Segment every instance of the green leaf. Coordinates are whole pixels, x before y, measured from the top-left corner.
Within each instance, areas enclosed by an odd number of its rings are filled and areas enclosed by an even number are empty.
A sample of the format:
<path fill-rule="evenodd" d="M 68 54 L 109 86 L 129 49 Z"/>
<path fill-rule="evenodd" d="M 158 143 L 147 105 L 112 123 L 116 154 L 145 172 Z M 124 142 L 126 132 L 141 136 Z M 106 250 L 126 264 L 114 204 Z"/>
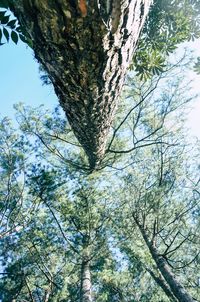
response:
<path fill-rule="evenodd" d="M 9 8 L 8 0 L 0 0 L 0 7 L 3 8 Z"/>
<path fill-rule="evenodd" d="M 7 41 L 9 41 L 9 34 L 8 30 L 4 27 L 3 29 L 3 33 Z"/>
<path fill-rule="evenodd" d="M 6 11 L 0 11 L 0 21 L 5 15 Z"/>
<path fill-rule="evenodd" d="M 18 43 L 18 38 L 19 40 L 18 35 L 15 31 L 14 31 L 11 32 L 11 37 L 12 41 L 16 44 Z"/>
<path fill-rule="evenodd" d="M 198 56 L 197 61 L 194 66 L 194 71 L 198 74 L 200 74 L 200 56 L 199 58 Z"/>
<path fill-rule="evenodd" d="M 9 21 L 7 25 L 8 26 L 13 29 L 14 28 L 15 28 L 16 23 L 16 19 Z"/>
<path fill-rule="evenodd" d="M 7 24 L 9 21 L 10 15 L 6 16 L 4 16 L 1 20 L 1 24 Z"/>

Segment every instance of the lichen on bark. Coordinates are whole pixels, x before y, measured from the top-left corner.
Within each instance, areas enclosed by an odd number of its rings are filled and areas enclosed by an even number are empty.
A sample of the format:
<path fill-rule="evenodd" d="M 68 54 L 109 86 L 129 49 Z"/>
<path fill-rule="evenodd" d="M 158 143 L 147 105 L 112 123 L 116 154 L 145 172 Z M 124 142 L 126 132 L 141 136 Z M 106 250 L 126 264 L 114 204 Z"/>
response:
<path fill-rule="evenodd" d="M 98 167 L 104 156 L 107 138 L 113 119 L 120 93 L 122 89 L 126 72 L 136 47 L 139 36 L 149 9 L 151 0 L 87 0 L 71 0 L 67 1 L 61 0 L 56 1 L 46 0 L 10 0 L 10 7 L 18 19 L 20 23 L 31 37 L 36 58 L 42 65 L 52 82 L 60 103 L 77 138 L 86 152 L 91 170 Z"/>

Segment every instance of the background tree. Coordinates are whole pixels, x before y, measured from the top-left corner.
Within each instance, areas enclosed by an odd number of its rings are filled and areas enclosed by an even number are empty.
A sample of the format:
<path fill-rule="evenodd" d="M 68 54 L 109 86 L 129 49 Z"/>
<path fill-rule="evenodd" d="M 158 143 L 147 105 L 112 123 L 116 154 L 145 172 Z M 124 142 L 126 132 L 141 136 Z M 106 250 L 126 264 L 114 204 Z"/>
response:
<path fill-rule="evenodd" d="M 153 154 L 149 154 L 151 159 L 151 167 L 156 167 L 158 174 L 152 173 L 154 169 L 149 170 L 149 166 L 145 164 L 145 159 L 141 164 L 141 170 L 128 174 L 125 178 L 125 183 L 124 198 L 127 202 L 127 207 L 124 202 L 123 211 L 117 213 L 119 216 L 115 215 L 116 219 L 123 224 L 114 224 L 120 235 L 116 235 L 117 242 L 121 244 L 121 251 L 129 265 L 128 271 L 131 272 L 136 260 L 144 270 L 149 273 L 160 288 L 161 287 L 169 298 L 173 301 L 193 301 L 199 297 L 198 286 L 199 252 L 198 227 L 198 219 L 196 215 L 199 209 L 199 197 L 196 191 L 198 186 L 198 169 L 195 176 L 193 168 L 192 172 L 193 176 L 189 178 L 189 172 L 184 176 L 183 172 L 184 168 L 183 163 L 186 158 L 186 153 L 178 147 L 176 153 L 173 147 L 157 147 Z M 146 252 L 141 247 L 141 236 L 146 244 Z M 136 230 L 136 225 L 138 226 L 139 234 Z M 158 163 L 154 166 L 154 160 Z M 187 291 L 191 291 L 189 297 Z M 124 221 L 122 217 L 126 217 Z"/>

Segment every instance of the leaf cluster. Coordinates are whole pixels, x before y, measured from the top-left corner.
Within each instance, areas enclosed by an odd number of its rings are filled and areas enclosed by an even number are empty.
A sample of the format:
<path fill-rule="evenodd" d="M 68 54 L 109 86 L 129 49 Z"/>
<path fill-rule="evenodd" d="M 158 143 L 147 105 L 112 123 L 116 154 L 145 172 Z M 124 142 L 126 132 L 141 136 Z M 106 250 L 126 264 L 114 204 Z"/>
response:
<path fill-rule="evenodd" d="M 153 75 L 160 74 L 165 69 L 166 59 L 171 53 L 173 53 L 180 43 L 187 41 L 193 41 L 200 37 L 200 5 L 198 0 L 185 0 L 181 1 L 177 0 L 155 0 L 151 8 L 136 51 L 131 68 L 135 70 L 142 79 L 150 78 L 153 73 Z"/>
<path fill-rule="evenodd" d="M 16 45 L 20 40 L 23 42 L 27 44 L 31 47 L 32 47 L 31 39 L 25 31 L 19 24 L 17 19 L 12 16 L 14 15 L 10 12 L 9 7 L 9 1 L 5 0 L 1 0 L 0 3 L 0 45 L 4 45 L 5 43 L 9 42 L 10 38 Z"/>

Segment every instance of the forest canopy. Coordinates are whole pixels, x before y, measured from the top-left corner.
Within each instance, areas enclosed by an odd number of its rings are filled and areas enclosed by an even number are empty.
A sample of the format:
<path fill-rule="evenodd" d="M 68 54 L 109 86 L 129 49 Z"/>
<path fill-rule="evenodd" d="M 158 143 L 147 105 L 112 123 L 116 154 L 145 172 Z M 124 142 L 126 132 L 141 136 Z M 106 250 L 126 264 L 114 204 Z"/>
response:
<path fill-rule="evenodd" d="M 16 117 L 20 128 L 15 129 L 7 117 L 1 121 L 1 229 L 1 261 L 0 298 L 4 301 L 74 301 L 199 301 L 199 186 L 199 147 L 186 144 L 186 135 L 183 125 L 184 108 L 192 97 L 179 75 L 187 72 L 190 59 L 186 57 L 181 59 L 178 65 L 168 65 L 168 71 L 143 82 L 137 77 L 129 77 L 123 98 L 114 125 L 112 148 L 106 157 L 101 170 L 88 174 L 86 157 L 71 130 L 59 107 L 52 113 L 43 107 L 34 108 L 16 104 Z M 164 267 L 173 279 L 169 281 L 160 265 L 160 259 L 165 263 Z M 170 282 L 178 282 L 176 287 L 181 288 L 181 294 L 174 289 Z M 84 291 L 83 285 L 89 287 Z M 87 284 L 83 284 L 86 277 Z"/>

